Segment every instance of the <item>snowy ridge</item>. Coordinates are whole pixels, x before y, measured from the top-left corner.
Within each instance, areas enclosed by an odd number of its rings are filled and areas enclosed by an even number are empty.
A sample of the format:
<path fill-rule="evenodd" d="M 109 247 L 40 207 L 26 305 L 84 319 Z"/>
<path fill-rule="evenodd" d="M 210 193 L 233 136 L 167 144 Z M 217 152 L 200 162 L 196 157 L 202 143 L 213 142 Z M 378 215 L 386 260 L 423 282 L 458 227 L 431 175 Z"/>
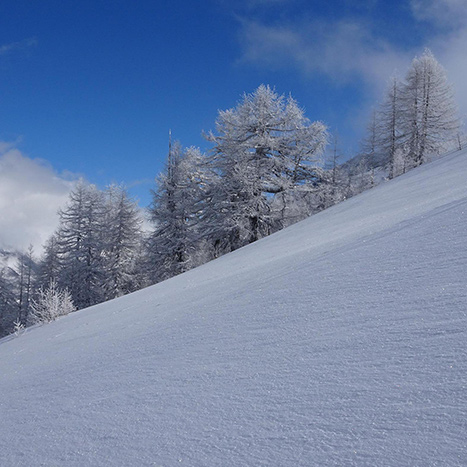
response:
<path fill-rule="evenodd" d="M 0 341 L 0 465 L 94 466 L 107 465 L 291 465 L 374 465 L 465 465 L 467 457 L 467 153 L 462 151 L 421 167 L 265 239 L 161 284 L 71 315 L 49 325 L 29 330 L 20 337 Z"/>

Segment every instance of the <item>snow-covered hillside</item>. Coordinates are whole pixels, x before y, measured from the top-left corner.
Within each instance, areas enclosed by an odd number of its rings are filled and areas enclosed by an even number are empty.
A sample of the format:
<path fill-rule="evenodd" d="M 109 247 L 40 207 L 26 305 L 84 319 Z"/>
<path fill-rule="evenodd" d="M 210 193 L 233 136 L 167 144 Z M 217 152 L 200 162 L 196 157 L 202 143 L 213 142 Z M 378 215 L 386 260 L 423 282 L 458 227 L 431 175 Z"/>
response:
<path fill-rule="evenodd" d="M 0 466 L 95 466 L 114 465 L 259 466 L 350 466 L 450 466 L 467 464 L 467 152 L 436 161 L 334 207 L 270 237 L 168 281 L 113 301 L 89 309 L 0 342 Z"/>

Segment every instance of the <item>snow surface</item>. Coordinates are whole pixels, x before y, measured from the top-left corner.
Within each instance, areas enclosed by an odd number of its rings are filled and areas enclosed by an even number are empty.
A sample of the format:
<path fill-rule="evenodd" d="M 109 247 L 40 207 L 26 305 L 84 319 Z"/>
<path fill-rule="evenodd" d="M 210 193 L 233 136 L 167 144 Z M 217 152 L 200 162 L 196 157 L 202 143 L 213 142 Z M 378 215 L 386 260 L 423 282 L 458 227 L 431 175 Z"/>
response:
<path fill-rule="evenodd" d="M 424 166 L 254 244 L 173 279 L 125 297 L 84 310 L 0 343 L 0 466 L 102 466 L 106 465 L 277 466 L 440 466 L 467 465 L 467 152 L 461 152 Z"/>

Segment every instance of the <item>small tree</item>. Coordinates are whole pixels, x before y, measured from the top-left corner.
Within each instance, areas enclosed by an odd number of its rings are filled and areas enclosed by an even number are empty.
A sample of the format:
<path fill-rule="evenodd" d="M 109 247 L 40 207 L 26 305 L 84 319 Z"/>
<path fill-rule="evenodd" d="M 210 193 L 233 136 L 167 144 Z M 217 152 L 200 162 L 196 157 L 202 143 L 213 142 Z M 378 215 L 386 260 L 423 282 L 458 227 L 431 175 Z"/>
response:
<path fill-rule="evenodd" d="M 32 300 L 31 309 L 32 307 L 32 314 L 31 312 L 33 322 L 38 323 L 50 322 L 61 316 L 63 316 L 75 311 L 71 296 L 67 289 L 59 289 L 55 281 L 51 280 L 49 284 L 46 288 L 40 287 L 37 298 Z"/>

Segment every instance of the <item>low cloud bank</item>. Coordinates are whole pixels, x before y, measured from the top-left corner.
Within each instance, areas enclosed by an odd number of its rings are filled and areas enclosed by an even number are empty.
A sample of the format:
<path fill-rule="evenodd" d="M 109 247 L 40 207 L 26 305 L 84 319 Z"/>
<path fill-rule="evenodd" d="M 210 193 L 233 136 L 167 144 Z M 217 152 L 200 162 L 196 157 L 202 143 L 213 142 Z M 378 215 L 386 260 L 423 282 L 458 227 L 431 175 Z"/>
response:
<path fill-rule="evenodd" d="M 29 158 L 11 144 L 0 142 L 0 248 L 8 250 L 25 249 L 32 243 L 36 253 L 40 253 L 44 242 L 53 232 L 58 224 L 58 209 L 64 206 L 75 181 L 60 175 L 45 161 Z"/>

